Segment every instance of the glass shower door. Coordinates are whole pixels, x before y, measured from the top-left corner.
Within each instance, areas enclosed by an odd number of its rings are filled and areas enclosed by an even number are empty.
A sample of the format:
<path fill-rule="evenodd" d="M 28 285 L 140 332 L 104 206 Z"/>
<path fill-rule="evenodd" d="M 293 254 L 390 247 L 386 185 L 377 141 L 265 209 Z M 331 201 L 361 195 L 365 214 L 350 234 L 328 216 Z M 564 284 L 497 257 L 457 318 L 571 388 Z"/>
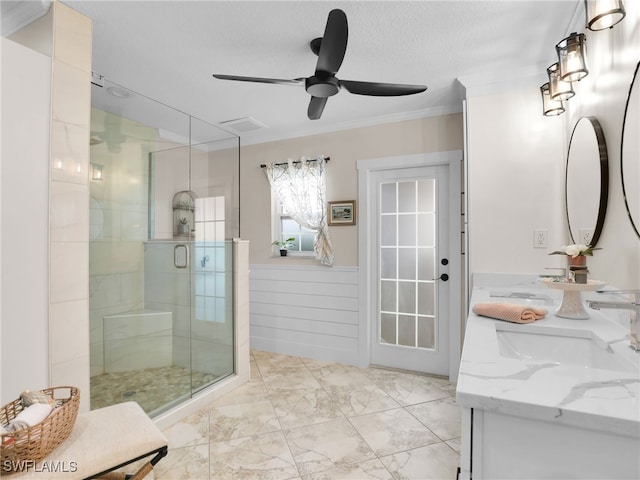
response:
<path fill-rule="evenodd" d="M 233 373 L 233 262 L 231 237 L 237 236 L 237 222 L 232 221 L 239 194 L 235 179 L 238 166 L 234 140 L 227 142 L 198 143 L 194 145 L 155 152 L 150 156 L 150 197 L 152 205 L 148 249 L 162 251 L 165 258 L 157 263 L 161 266 L 168 258 L 171 264 L 168 272 L 156 272 L 155 261 L 150 260 L 145 268 L 148 288 L 145 292 L 146 303 L 173 312 L 173 365 L 188 372 L 189 382 L 188 393 L 192 394 Z M 183 391 L 181 381 L 178 390 Z"/>

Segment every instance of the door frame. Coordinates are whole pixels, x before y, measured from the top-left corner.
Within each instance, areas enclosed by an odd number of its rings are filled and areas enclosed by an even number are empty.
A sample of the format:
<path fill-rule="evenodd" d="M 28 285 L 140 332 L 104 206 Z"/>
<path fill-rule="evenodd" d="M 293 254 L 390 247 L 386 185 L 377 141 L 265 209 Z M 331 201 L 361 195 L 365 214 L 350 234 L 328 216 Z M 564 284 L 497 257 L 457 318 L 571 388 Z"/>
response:
<path fill-rule="evenodd" d="M 462 285 L 464 284 L 462 264 L 461 205 L 461 181 L 463 153 L 461 149 L 441 152 L 385 157 L 357 161 L 359 220 L 358 232 L 359 238 L 359 344 L 358 360 L 361 367 L 369 366 L 371 358 L 370 335 L 373 322 L 371 305 L 372 279 L 370 253 L 372 246 L 369 230 L 373 220 L 373 209 L 369 208 L 372 200 L 372 194 L 370 186 L 372 173 L 384 170 L 395 170 L 425 166 L 446 165 L 449 169 L 449 235 L 449 271 L 450 277 L 449 314 L 449 357 L 448 368 L 450 381 L 457 381 L 460 360 L 462 339 L 461 333 L 462 319 Z"/>

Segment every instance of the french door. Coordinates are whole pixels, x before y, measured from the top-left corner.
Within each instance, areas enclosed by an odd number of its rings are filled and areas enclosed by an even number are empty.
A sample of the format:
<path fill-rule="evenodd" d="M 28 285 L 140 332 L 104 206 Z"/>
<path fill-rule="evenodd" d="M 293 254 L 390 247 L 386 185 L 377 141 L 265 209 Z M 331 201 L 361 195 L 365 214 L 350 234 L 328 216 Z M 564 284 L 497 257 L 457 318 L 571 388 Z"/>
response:
<path fill-rule="evenodd" d="M 449 254 L 448 201 L 449 165 L 434 165 L 371 172 L 368 189 L 371 193 L 369 236 L 370 273 L 373 277 L 370 283 L 371 318 L 370 358 L 372 364 L 442 375 L 449 374 L 449 326 L 448 322 L 449 288 Z"/>

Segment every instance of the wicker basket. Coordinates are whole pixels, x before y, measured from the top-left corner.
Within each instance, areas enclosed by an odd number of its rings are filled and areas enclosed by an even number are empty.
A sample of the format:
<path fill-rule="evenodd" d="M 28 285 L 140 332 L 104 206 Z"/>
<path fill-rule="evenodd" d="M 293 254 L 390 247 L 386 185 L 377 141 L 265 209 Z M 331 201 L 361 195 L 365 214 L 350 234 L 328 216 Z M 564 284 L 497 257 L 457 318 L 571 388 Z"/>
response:
<path fill-rule="evenodd" d="M 77 416 L 80 399 L 79 391 L 76 387 L 66 386 L 45 388 L 41 391 L 55 399 L 61 405 L 53 410 L 51 414 L 42 422 L 31 427 L 7 434 L 0 435 L 1 471 L 6 472 L 24 468 L 24 461 L 37 461 L 45 457 L 60 445 L 71 433 Z M 24 408 L 22 400 L 18 399 L 0 408 L 0 423 L 7 426 Z"/>

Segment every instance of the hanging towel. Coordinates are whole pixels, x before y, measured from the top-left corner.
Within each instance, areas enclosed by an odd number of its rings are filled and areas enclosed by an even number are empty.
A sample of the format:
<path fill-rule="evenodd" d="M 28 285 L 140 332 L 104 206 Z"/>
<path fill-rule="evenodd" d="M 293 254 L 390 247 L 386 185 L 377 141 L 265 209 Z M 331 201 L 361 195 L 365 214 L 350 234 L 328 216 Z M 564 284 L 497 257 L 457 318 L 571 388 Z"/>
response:
<path fill-rule="evenodd" d="M 495 302 L 488 302 L 475 304 L 473 308 L 473 313 L 484 316 L 516 323 L 531 323 L 544 317 L 548 313 L 546 309 L 509 303 Z"/>

